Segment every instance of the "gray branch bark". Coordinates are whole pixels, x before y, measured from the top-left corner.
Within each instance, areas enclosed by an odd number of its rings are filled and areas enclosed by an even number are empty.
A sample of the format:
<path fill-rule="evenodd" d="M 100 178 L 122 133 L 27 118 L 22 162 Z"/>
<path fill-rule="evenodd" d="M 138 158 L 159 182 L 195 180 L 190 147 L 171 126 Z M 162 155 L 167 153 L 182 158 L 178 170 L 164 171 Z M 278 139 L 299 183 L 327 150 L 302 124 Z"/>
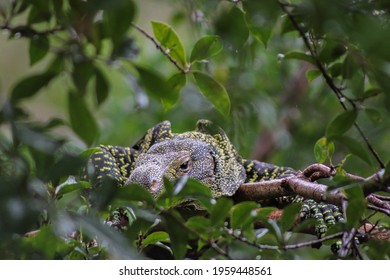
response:
<path fill-rule="evenodd" d="M 321 178 L 327 178 L 335 175 L 335 169 L 321 164 L 312 164 L 303 171 L 299 171 L 296 175 L 286 178 L 260 182 L 242 184 L 234 196 L 239 200 L 252 200 L 257 201 L 275 198 L 283 196 L 299 195 L 303 197 L 312 199 L 318 202 L 323 202 L 339 206 L 348 201 L 347 197 L 339 190 L 327 191 L 328 186 L 314 182 Z M 368 204 L 368 208 L 385 213 L 390 217 L 390 204 L 387 196 L 376 195 L 374 192 L 383 191 L 390 194 L 389 178 L 384 178 L 385 171 L 383 169 L 367 178 L 363 178 L 352 174 L 347 174 L 348 178 L 354 182 L 360 184 L 366 197 Z"/>

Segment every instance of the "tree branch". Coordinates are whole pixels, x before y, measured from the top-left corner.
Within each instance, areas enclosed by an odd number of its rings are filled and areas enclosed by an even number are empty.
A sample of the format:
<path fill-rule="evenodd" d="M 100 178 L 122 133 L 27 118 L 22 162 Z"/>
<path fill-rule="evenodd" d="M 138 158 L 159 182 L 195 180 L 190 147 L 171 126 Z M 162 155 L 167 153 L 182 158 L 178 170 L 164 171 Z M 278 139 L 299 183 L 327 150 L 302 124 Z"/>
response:
<path fill-rule="evenodd" d="M 342 206 L 343 202 L 349 200 L 339 190 L 327 191 L 328 186 L 314 182 L 317 179 L 330 177 L 336 175 L 335 169 L 321 164 L 313 164 L 308 167 L 302 172 L 298 171 L 296 175 L 287 178 L 251 183 L 245 183 L 241 185 L 234 196 L 237 201 L 248 200 L 260 201 L 284 196 L 299 195 L 303 197 L 312 199 L 318 202 L 324 202 L 335 205 Z M 347 174 L 347 177 L 355 181 L 361 185 L 366 196 L 368 204 L 368 208 L 380 211 L 390 216 L 390 203 L 386 202 L 389 198 L 373 194 L 373 192 L 380 191 L 384 191 L 390 193 L 390 188 L 387 184 L 389 179 L 384 177 L 384 172 L 382 170 L 365 179 L 359 176 Z"/>
<path fill-rule="evenodd" d="M 355 244 L 355 237 L 357 233 L 357 229 L 353 228 L 352 229 L 348 231 L 343 233 L 342 242 L 341 248 L 338 251 L 338 256 L 342 258 L 344 258 L 348 256 L 350 251 L 353 247 L 353 244 Z"/>

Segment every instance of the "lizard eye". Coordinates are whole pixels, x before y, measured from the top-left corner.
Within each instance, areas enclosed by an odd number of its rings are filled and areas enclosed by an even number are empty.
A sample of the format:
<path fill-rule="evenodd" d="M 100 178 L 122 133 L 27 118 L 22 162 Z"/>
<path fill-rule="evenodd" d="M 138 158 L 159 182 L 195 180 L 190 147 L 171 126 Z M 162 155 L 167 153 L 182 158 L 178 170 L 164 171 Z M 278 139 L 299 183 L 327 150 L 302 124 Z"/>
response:
<path fill-rule="evenodd" d="M 182 172 L 188 172 L 191 166 L 190 160 L 188 160 L 184 162 L 179 166 L 181 167 L 179 167 Z"/>

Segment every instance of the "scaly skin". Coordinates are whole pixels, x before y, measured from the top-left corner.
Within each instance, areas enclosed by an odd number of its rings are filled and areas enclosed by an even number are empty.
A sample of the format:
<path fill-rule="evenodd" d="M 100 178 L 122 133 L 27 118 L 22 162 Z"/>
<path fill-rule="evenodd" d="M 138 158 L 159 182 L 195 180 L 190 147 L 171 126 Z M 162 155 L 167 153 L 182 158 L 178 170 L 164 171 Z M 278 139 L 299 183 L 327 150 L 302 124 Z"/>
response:
<path fill-rule="evenodd" d="M 176 180 L 185 174 L 200 181 L 209 186 L 215 199 L 222 196 L 232 196 L 243 182 L 256 182 L 291 176 L 295 174 L 294 169 L 287 167 L 281 167 L 253 160 L 242 159 L 226 135 L 224 131 L 206 120 L 199 120 L 195 131 L 178 134 L 172 133 L 170 123 L 165 121 L 148 130 L 146 134 L 132 148 L 113 146 L 100 146 L 100 151 L 93 154 L 90 160 L 93 171 L 83 178 L 92 181 L 94 185 L 99 185 L 105 176 L 112 178 L 121 186 L 133 183 L 145 186 L 154 197 L 158 197 L 163 190 L 163 178 L 166 177 L 171 180 Z M 295 201 L 302 202 L 301 220 L 313 217 L 317 220 L 317 232 L 320 237 L 326 232 L 327 226 L 342 220 L 342 216 L 336 206 L 316 202 L 310 199 L 306 200 L 299 196 L 283 197 L 269 201 L 261 201 L 262 206 L 269 204 L 280 207 Z"/>

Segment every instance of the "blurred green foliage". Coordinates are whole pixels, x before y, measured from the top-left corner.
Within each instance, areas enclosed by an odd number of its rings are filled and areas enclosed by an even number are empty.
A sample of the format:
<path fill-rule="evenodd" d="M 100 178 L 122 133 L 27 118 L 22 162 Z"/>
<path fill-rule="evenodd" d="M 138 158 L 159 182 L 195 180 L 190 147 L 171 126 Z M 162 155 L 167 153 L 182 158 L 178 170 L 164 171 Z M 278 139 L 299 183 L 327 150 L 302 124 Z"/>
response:
<path fill-rule="evenodd" d="M 315 161 L 335 165 L 342 163 L 342 168 L 353 174 L 367 176 L 381 169 L 390 158 L 388 147 L 390 136 L 389 114 L 390 104 L 389 1 L 348 0 L 234 1 L 210 1 L 52 0 L 8 0 L 0 2 L 0 27 L 8 43 L 21 40 L 27 44 L 26 51 L 30 68 L 9 88 L 2 88 L 0 119 L 0 259 L 87 259 L 160 257 L 165 258 L 205 258 L 319 259 L 333 258 L 327 243 L 317 250 L 308 247 L 292 250 L 279 250 L 285 245 L 311 240 L 313 236 L 291 231 L 296 212 L 294 205 L 278 223 L 265 217 L 269 211 L 257 211 L 256 202 L 246 202 L 235 205 L 227 198 L 213 200 L 205 187 L 190 180 L 184 190 L 174 192 L 175 186 L 167 186 L 166 194 L 155 202 L 145 190 L 136 187 L 118 191 L 107 187 L 96 195 L 94 208 L 84 194 L 90 184 L 78 182 L 69 176 L 78 175 L 86 160 L 84 150 L 99 143 L 132 146 L 148 128 L 165 119 L 170 120 L 177 132 L 193 130 L 196 120 L 203 118 L 212 120 L 224 129 L 243 156 L 300 169 Z M 365 205 L 361 193 L 352 188 L 347 192 L 352 202 L 347 211 L 347 223 L 334 231 L 360 225 L 368 216 L 373 223 L 379 220 L 384 227 L 389 227 L 390 221 L 386 215 L 361 210 Z M 111 209 L 126 205 L 131 226 L 124 232 L 116 231 L 102 224 Z M 173 207 L 178 200 L 191 197 L 199 200 L 208 214 L 187 219 Z M 390 243 L 371 240 L 360 247 L 362 258 L 389 259 Z M 155 18 L 147 18 L 145 9 L 153 11 L 168 11 L 164 22 Z M 61 112 L 48 117 L 35 100 L 43 100 L 52 110 Z M 254 229 L 254 220 L 261 220 L 266 228 Z M 7 65 L 1 65 L 0 79 L 7 70 Z M 228 217 L 231 223 L 227 229 L 224 222 Z M 368 140 L 373 149 L 368 148 L 364 138 Z M 355 129 L 356 122 L 364 136 Z"/>

